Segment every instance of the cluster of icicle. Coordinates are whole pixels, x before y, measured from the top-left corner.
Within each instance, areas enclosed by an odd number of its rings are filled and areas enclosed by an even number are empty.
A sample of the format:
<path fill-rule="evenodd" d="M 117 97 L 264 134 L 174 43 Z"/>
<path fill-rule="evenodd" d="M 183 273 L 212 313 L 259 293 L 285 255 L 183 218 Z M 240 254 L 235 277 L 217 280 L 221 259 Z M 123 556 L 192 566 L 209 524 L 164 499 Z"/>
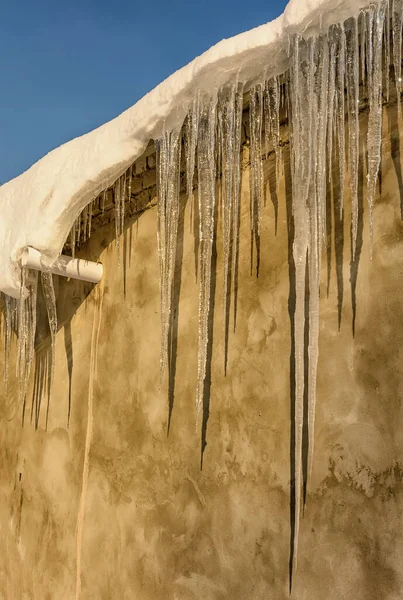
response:
<path fill-rule="evenodd" d="M 36 328 L 38 277 L 38 272 L 21 265 L 21 279 L 20 296 L 18 300 L 1 293 L 4 303 L 5 361 L 4 370 L 5 392 L 11 410 L 14 414 L 25 402 L 34 355 Z M 91 237 L 93 214 L 104 213 L 108 190 L 104 191 L 83 209 L 73 224 L 69 237 L 69 243 L 73 258 L 77 249 Z M 52 384 L 55 362 L 55 348 L 58 325 L 55 293 L 52 273 L 45 266 L 40 275 L 42 294 L 47 311 L 51 344 L 50 369 L 50 385 Z M 128 170 L 116 180 L 112 187 L 112 193 L 115 215 L 116 238 L 118 247 L 118 257 L 120 253 L 119 240 L 124 228 L 125 210 L 125 202 L 131 198 L 132 176 L 132 165 Z M 16 373 L 18 403 L 14 401 L 11 394 L 9 399 L 9 371 L 11 343 L 13 332 L 17 337 L 17 350 Z"/>
<path fill-rule="evenodd" d="M 197 419 L 202 408 L 206 373 L 211 297 L 211 280 L 218 179 L 221 183 L 224 269 L 223 285 L 224 301 L 224 322 L 228 324 L 230 304 L 226 299 L 236 287 L 240 218 L 241 149 L 243 102 L 245 92 L 249 91 L 250 147 L 250 226 L 253 239 L 260 236 L 263 188 L 262 149 L 273 148 L 275 153 L 277 186 L 282 172 L 282 143 L 280 133 L 280 113 L 287 119 L 290 131 L 294 234 L 293 256 L 296 275 L 296 299 L 294 325 L 295 361 L 295 510 L 294 568 L 297 556 L 302 482 L 302 442 L 305 371 L 308 375 L 309 475 L 312 467 L 318 356 L 319 319 L 319 295 L 322 247 L 326 237 L 326 187 L 332 176 L 332 165 L 336 163 L 340 182 L 338 205 L 342 216 L 344 208 L 344 184 L 348 172 L 351 201 L 351 221 L 352 257 L 356 254 L 359 211 L 358 190 L 360 81 L 367 92 L 369 108 L 367 140 L 367 191 L 371 244 L 373 235 L 373 208 L 381 156 L 383 98 L 389 100 L 389 74 L 393 63 L 399 118 L 401 114 L 402 70 L 402 0 L 373 2 L 356 18 L 331 26 L 328 31 L 308 39 L 296 34 L 290 45 L 290 65 L 287 73 L 268 79 L 264 75 L 249 89 L 238 79 L 215 92 L 199 91 L 194 99 L 184 123 L 173 131 L 167 131 L 157 140 L 158 246 L 160 266 L 161 318 L 161 380 L 168 363 L 178 228 L 180 208 L 181 158 L 185 157 L 187 194 L 192 215 L 197 201 L 199 249 L 199 330 L 196 405 Z M 22 269 L 21 296 L 16 302 L 6 296 L 5 377 L 8 384 L 11 331 L 18 331 L 18 352 L 17 369 L 20 399 L 25 397 L 34 352 L 37 282 L 35 274 Z M 126 199 L 131 197 L 132 168 L 113 185 L 117 245 L 123 231 Z M 45 271 L 42 275 L 42 285 L 48 312 L 52 343 L 52 362 L 54 366 L 54 349 L 57 321 L 52 275 Z M 78 218 L 71 232 L 71 249 L 90 236 L 93 207 L 92 202 Z M 305 294 L 306 280 L 309 284 L 309 342 L 305 353 Z M 106 195 L 105 191 L 97 201 L 103 211 Z M 26 288 L 31 292 L 28 296 L 23 295 Z"/>
<path fill-rule="evenodd" d="M 280 77 L 262 80 L 249 89 L 250 147 L 250 225 L 253 238 L 260 235 L 263 188 L 263 144 L 275 152 L 277 186 L 282 172 L 282 146 L 280 134 L 280 112 L 289 118 L 293 199 L 292 206 L 295 233 L 293 251 L 296 274 L 296 301 L 294 325 L 295 353 L 295 513 L 294 567 L 297 558 L 302 482 L 302 440 L 304 413 L 304 372 L 308 372 L 308 418 L 309 440 L 308 477 L 312 468 L 318 356 L 319 316 L 319 297 L 322 245 L 326 243 L 326 187 L 332 176 L 332 164 L 336 162 L 340 184 L 339 210 L 342 218 L 344 207 L 344 184 L 348 172 L 351 198 L 351 222 L 352 258 L 356 255 L 359 211 L 358 190 L 360 80 L 367 91 L 369 107 L 367 141 L 367 190 L 371 253 L 373 233 L 373 208 L 381 157 L 383 91 L 389 101 L 389 76 L 392 53 L 398 106 L 400 116 L 402 44 L 402 1 L 396 0 L 391 4 L 384 0 L 372 4 L 356 18 L 331 26 L 327 32 L 308 39 L 296 34 L 290 46 L 290 69 Z M 180 196 L 180 175 L 181 153 L 185 154 L 187 193 L 193 211 L 194 178 L 197 173 L 197 195 L 199 218 L 199 269 L 200 277 L 198 364 L 196 399 L 196 412 L 198 417 L 203 403 L 204 380 L 206 376 L 213 240 L 215 233 L 216 178 L 221 181 L 224 264 L 224 322 L 228 322 L 228 301 L 236 272 L 240 209 L 240 162 L 242 115 L 244 85 L 235 81 L 213 94 L 199 91 L 182 127 L 165 133 L 157 142 L 158 192 L 158 246 L 160 259 L 161 299 L 161 378 L 167 365 L 169 332 L 171 325 Z M 309 280 L 309 318 L 308 365 L 305 365 L 305 281 Z"/>

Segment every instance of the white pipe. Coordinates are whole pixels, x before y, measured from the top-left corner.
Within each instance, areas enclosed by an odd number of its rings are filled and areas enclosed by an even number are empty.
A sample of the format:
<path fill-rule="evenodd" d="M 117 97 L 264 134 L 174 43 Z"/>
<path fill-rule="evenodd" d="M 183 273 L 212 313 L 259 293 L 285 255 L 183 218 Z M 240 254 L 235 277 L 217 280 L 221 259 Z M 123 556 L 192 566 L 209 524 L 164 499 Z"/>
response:
<path fill-rule="evenodd" d="M 97 263 L 81 259 L 74 259 L 68 256 L 60 255 L 50 269 L 52 273 L 57 275 L 94 283 L 98 283 L 101 279 L 103 275 L 103 267 L 102 263 Z M 22 265 L 32 269 L 43 271 L 44 267 L 41 261 L 41 253 L 37 250 L 31 247 L 27 247 L 24 251 L 21 259 Z"/>

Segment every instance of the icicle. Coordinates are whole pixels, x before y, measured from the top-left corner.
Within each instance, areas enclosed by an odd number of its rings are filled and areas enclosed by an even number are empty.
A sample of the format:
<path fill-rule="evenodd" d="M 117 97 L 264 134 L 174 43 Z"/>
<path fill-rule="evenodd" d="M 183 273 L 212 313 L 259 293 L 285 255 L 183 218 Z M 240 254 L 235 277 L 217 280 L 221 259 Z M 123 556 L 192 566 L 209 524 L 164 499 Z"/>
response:
<path fill-rule="evenodd" d="M 368 94 L 370 94 L 372 89 L 373 63 L 374 45 L 374 9 L 371 5 L 365 13 L 367 30 L 366 43 L 367 76 L 368 84 Z"/>
<path fill-rule="evenodd" d="M 84 208 L 83 213 L 83 238 L 84 244 L 87 240 L 88 222 L 88 205 Z"/>
<path fill-rule="evenodd" d="M 346 69 L 348 108 L 349 140 L 349 159 L 350 185 L 352 209 L 352 257 L 355 258 L 358 226 L 358 177 L 359 155 L 359 80 L 357 23 L 355 19 L 349 19 L 348 24 L 345 31 L 346 35 Z"/>
<path fill-rule="evenodd" d="M 9 365 L 10 351 L 11 341 L 12 319 L 12 300 L 10 296 L 6 295 L 5 294 L 6 314 L 6 319 L 5 352 L 5 368 L 4 373 L 5 385 L 5 389 L 6 395 L 8 391 L 9 377 Z"/>
<path fill-rule="evenodd" d="M 26 289 L 26 268 L 21 266 L 21 274 L 20 295 L 18 303 L 18 338 L 17 361 L 17 369 L 18 391 L 19 401 L 21 401 L 23 393 L 25 379 L 24 378 L 26 367 L 26 352 L 28 331 L 26 319 L 26 301 L 25 297 Z"/>
<path fill-rule="evenodd" d="M 385 52 L 385 76 L 386 96 L 386 100 L 389 104 L 390 96 L 390 84 L 389 79 L 391 59 L 390 56 L 390 7 L 389 0 L 386 0 L 386 7 L 384 25 L 385 25 L 384 30 Z"/>
<path fill-rule="evenodd" d="M 126 188 L 126 174 L 124 174 L 121 178 L 121 200 L 120 198 L 121 203 L 120 216 L 120 234 L 121 236 L 124 232 L 124 228 L 125 210 Z"/>
<path fill-rule="evenodd" d="M 366 58 L 367 36 L 367 26 L 366 13 L 362 12 L 359 16 L 360 26 L 360 46 L 361 68 L 361 77 L 363 85 L 365 85 L 366 79 Z"/>
<path fill-rule="evenodd" d="M 292 103 L 292 185 L 293 195 L 292 199 L 295 234 L 293 246 L 293 255 L 295 266 L 295 294 L 296 292 L 294 323 L 295 357 L 295 437 L 294 458 L 295 470 L 294 474 L 295 486 L 295 519 L 293 557 L 294 555 L 293 568 L 295 573 L 297 564 L 302 478 L 302 439 L 304 395 L 304 351 L 306 259 L 308 247 L 308 228 L 309 216 L 307 210 L 307 205 L 310 182 L 309 175 L 311 168 L 309 164 L 311 153 L 309 147 L 310 142 L 309 131 L 311 124 L 311 111 L 309 105 L 309 82 L 310 74 L 306 62 L 300 61 L 300 53 L 303 43 L 297 34 L 295 40 L 291 71 L 291 80 L 290 99 Z"/>
<path fill-rule="evenodd" d="M 81 230 L 81 214 L 80 214 L 76 222 L 77 229 L 77 233 L 76 238 L 78 246 L 80 246 Z"/>
<path fill-rule="evenodd" d="M 113 190 L 114 191 L 115 213 L 115 228 L 116 246 L 118 262 L 118 266 L 120 266 L 120 234 L 121 212 L 121 190 L 120 192 L 121 184 L 121 179 L 119 178 L 115 183 Z"/>
<path fill-rule="evenodd" d="M 93 208 L 93 202 L 91 202 L 88 206 L 88 240 L 91 236 L 92 230 L 92 226 Z"/>
<path fill-rule="evenodd" d="M 337 42 L 335 33 L 336 29 L 333 25 L 329 31 L 329 71 L 328 94 L 328 130 L 327 134 L 328 156 L 328 163 L 329 181 L 331 181 L 333 160 L 333 136 L 335 112 L 336 76 L 336 60 Z"/>
<path fill-rule="evenodd" d="M 221 140 L 220 142 L 222 155 L 222 196 L 223 218 L 224 274 L 223 293 L 224 329 L 226 328 L 228 313 L 228 286 L 233 218 L 234 175 L 235 161 L 239 148 L 235 146 L 235 127 L 236 109 L 235 102 L 236 86 L 234 85 L 229 88 L 222 91 L 220 101 L 218 105 L 218 121 L 221 125 L 219 133 Z"/>
<path fill-rule="evenodd" d="M 266 154 L 269 146 L 269 133 L 272 141 L 276 157 L 276 179 L 277 193 L 279 193 L 279 188 L 281 173 L 281 161 L 282 153 L 281 148 L 280 125 L 280 93 L 279 78 L 275 76 L 274 78 L 266 82 L 265 89 L 264 105 L 265 107 L 265 124 Z"/>
<path fill-rule="evenodd" d="M 101 206 L 102 214 L 104 214 L 105 210 L 106 196 L 107 192 L 105 189 L 102 193 L 101 200 Z"/>
<path fill-rule="evenodd" d="M 316 164 L 316 181 L 318 204 L 318 227 L 319 235 L 318 240 L 319 248 L 318 252 L 320 253 L 320 239 L 326 244 L 326 139 L 328 120 L 328 92 L 329 70 L 329 50 L 327 38 L 323 35 L 319 41 L 318 71 L 317 84 L 319 98 L 318 115 L 318 142 L 317 144 L 318 152 Z"/>
<path fill-rule="evenodd" d="M 30 374 L 34 356 L 35 339 L 36 331 L 37 309 L 37 293 L 38 271 L 30 271 L 29 274 L 29 286 L 28 284 L 29 295 L 26 300 L 25 313 L 25 317 L 27 332 L 26 339 L 24 383 L 23 382 L 22 398 L 25 400 L 28 388 Z"/>
<path fill-rule="evenodd" d="M 370 108 L 368 126 L 367 148 L 368 152 L 368 172 L 367 176 L 368 190 L 369 223 L 370 229 L 370 254 L 372 257 L 373 237 L 373 208 L 376 191 L 377 182 L 381 159 L 382 127 L 382 41 L 385 16 L 386 2 L 382 2 L 375 8 L 369 10 L 374 13 L 372 19 L 375 25 L 374 38 L 374 54 L 371 77 L 372 85 L 369 91 L 369 100 Z"/>
<path fill-rule="evenodd" d="M 250 157 L 251 161 L 250 174 L 250 205 L 251 231 L 260 236 L 261 209 L 261 205 L 263 182 L 263 176 L 261 152 L 262 119 L 263 111 L 263 100 L 262 85 L 258 84 L 251 89 L 250 94 Z"/>
<path fill-rule="evenodd" d="M 50 333 L 51 341 L 51 377 L 50 386 L 52 385 L 54 374 L 55 362 L 56 337 L 58 324 L 57 319 L 56 301 L 53 283 L 53 277 L 51 272 L 44 269 L 41 273 L 41 279 L 43 294 L 47 310 Z"/>
<path fill-rule="evenodd" d="M 75 221 L 71 230 L 70 235 L 70 241 L 72 257 L 74 258 L 75 257 L 76 237 L 76 221 Z"/>
<path fill-rule="evenodd" d="M 132 181 L 133 177 L 133 166 L 132 164 L 129 168 L 128 173 L 128 201 L 131 202 Z"/>
<path fill-rule="evenodd" d="M 396 87 L 397 99 L 398 115 L 400 119 L 402 115 L 401 106 L 402 82 L 402 16 L 403 4 L 402 0 L 393 0 L 392 9 L 393 48 L 393 58 L 395 79 Z"/>
<path fill-rule="evenodd" d="M 197 379 L 196 406 L 197 423 L 202 408 L 204 393 L 204 383 L 206 375 L 211 293 L 211 271 L 214 234 L 215 198 L 215 138 L 216 116 L 216 101 L 204 98 L 201 105 L 198 132 L 198 180 L 200 259 L 200 281 L 199 314 L 198 368 Z"/>
<path fill-rule="evenodd" d="M 198 127 L 200 108 L 200 104 L 199 93 L 197 95 L 188 114 L 188 117 L 186 123 L 186 134 L 185 138 L 186 146 L 186 176 L 187 194 L 190 204 L 190 218 L 192 224 L 193 214 L 193 183 L 195 167 L 196 151 L 198 132 Z"/>
<path fill-rule="evenodd" d="M 338 52 L 336 76 L 336 82 L 337 122 L 338 156 L 340 191 L 340 218 L 342 217 L 344 206 L 345 182 L 345 164 L 346 160 L 345 155 L 345 55 L 346 51 L 345 36 L 345 32 L 343 26 L 338 26 L 336 30 L 336 35 Z"/>
<path fill-rule="evenodd" d="M 161 345 L 160 376 L 161 380 L 168 361 L 168 346 L 172 307 L 172 296 L 174 280 L 178 227 L 179 213 L 181 141 L 180 132 L 165 133 L 163 138 L 157 141 L 158 197 L 158 248 L 160 264 L 161 323 Z"/>
<path fill-rule="evenodd" d="M 242 125 L 243 103 L 243 84 L 239 83 L 238 82 L 235 97 L 235 118 L 234 141 L 234 145 L 236 152 L 234 159 L 234 183 L 233 190 L 234 194 L 233 207 L 233 246 L 234 244 L 233 254 L 232 271 L 234 279 L 234 290 L 235 292 L 236 280 L 236 273 L 238 261 L 239 241 L 239 224 L 240 202 L 241 170 L 241 166 L 240 153 L 242 137 Z M 235 323 L 235 309 L 234 311 L 234 325 Z"/>

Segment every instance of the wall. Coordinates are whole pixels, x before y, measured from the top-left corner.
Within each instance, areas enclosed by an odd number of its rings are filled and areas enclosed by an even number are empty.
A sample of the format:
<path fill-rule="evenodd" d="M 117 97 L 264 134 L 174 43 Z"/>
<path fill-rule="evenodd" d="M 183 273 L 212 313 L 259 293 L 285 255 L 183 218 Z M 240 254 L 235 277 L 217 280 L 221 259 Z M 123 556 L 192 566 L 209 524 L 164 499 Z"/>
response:
<path fill-rule="evenodd" d="M 288 144 L 283 130 L 285 166 L 278 199 L 275 193 L 273 155 L 264 161 L 266 188 L 261 240 L 259 278 L 250 265 L 248 150 L 244 144 L 237 327 L 229 329 L 228 372 L 224 374 L 223 272 L 220 211 L 214 266 L 214 326 L 211 344 L 211 385 L 207 385 L 202 432 L 195 430 L 195 396 L 197 361 L 198 285 L 195 275 L 195 243 L 189 227 L 189 206 L 183 196 L 177 266 L 173 363 L 160 388 L 159 381 L 160 318 L 153 160 L 140 164 L 138 180 L 147 191 L 130 213 L 121 245 L 124 256 L 118 268 L 113 224 L 105 216 L 80 255 L 103 262 L 106 271 L 102 288 L 65 280 L 56 281 L 59 323 L 54 384 L 48 396 L 49 342 L 44 307 L 40 303 L 36 360 L 26 403 L 23 428 L 13 377 L 7 401 L 2 390 L 0 434 L 0 552 L 0 599 L 75 599 L 78 559 L 82 599 L 191 600 L 201 599 L 280 600 L 289 597 L 290 517 L 291 332 L 289 311 L 293 309 L 293 267 L 289 257 L 292 231 Z M 381 188 L 375 209 L 375 243 L 372 264 L 369 259 L 367 212 L 360 224 L 360 262 L 350 265 L 349 207 L 347 203 L 344 226 L 338 222 L 329 241 L 331 252 L 323 257 L 318 395 L 313 473 L 300 533 L 300 552 L 292 596 L 300 600 L 390 600 L 400 598 L 403 587 L 402 482 L 402 372 L 403 322 L 401 317 L 403 238 L 400 206 L 403 189 L 395 105 L 385 110 Z M 91 402 L 89 365 L 96 345 L 100 295 L 103 289 L 97 367 Z M 352 288 L 356 297 L 355 339 L 352 334 Z M 334 181 L 330 196 L 337 209 L 338 181 Z M 342 307 L 341 327 L 338 331 L 338 306 Z M 360 116 L 365 134 L 366 111 Z M 365 190 L 360 187 L 360 199 L 365 204 Z"/>

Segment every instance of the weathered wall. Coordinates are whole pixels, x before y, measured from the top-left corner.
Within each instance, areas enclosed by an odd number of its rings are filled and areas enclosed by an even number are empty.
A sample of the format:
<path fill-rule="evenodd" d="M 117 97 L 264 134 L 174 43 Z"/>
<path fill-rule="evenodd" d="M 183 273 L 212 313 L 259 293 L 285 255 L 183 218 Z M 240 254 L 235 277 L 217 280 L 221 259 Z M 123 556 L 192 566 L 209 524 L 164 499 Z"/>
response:
<path fill-rule="evenodd" d="M 219 212 L 209 408 L 203 466 L 201 471 L 201 436 L 195 425 L 195 391 L 197 363 L 198 285 L 195 279 L 194 239 L 189 230 L 189 206 L 183 209 L 178 257 L 179 283 L 175 290 L 176 318 L 171 375 L 159 388 L 160 318 L 155 206 L 129 220 L 122 245 L 126 256 L 118 269 L 112 224 L 99 228 L 81 252 L 84 257 L 103 260 L 105 268 L 104 292 L 93 403 L 93 424 L 81 549 L 81 598 L 86 599 L 185 600 L 208 599 L 260 600 L 288 598 L 290 538 L 290 319 L 293 303 L 293 270 L 289 260 L 290 208 L 289 155 L 285 144 L 285 174 L 277 200 L 275 196 L 273 156 L 265 162 L 266 180 L 270 174 L 263 217 L 259 279 L 250 270 L 248 168 L 243 171 L 243 184 L 237 325 L 235 334 L 230 326 L 228 372 L 224 377 L 224 331 L 222 301 L 222 253 Z M 331 242 L 329 295 L 324 253 L 321 298 L 320 357 L 313 479 L 301 528 L 298 570 L 292 595 L 299 600 L 391 600 L 403 597 L 402 476 L 402 426 L 403 346 L 402 293 L 403 229 L 400 216 L 402 181 L 395 106 L 391 108 L 384 121 L 382 192 L 375 209 L 375 242 L 373 262 L 369 262 L 368 225 L 364 223 L 357 283 L 355 340 L 352 335 L 351 280 L 355 282 L 355 265 L 350 266 L 349 207 Z M 48 343 L 44 309 L 40 315 L 36 366 L 21 428 L 21 408 L 17 411 L 13 382 L 8 405 L 2 391 L 0 434 L 0 551 L 0 599 L 71 599 L 76 595 L 77 521 L 82 485 L 88 415 L 89 368 L 96 292 L 84 283 L 57 282 L 59 328 L 55 380 L 49 403 L 45 388 Z M 170 388 L 173 407 L 169 436 L 167 431 Z M 338 332 L 338 300 L 344 308 Z M 275 236 L 275 206 L 278 200 L 278 232 Z M 32 412 L 39 415 L 39 427 L 35 429 Z M 338 182 L 334 183 L 332 197 L 337 198 Z M 71 402 L 70 423 L 67 427 L 69 398 Z M 247 149 L 242 157 L 247 167 Z"/>

